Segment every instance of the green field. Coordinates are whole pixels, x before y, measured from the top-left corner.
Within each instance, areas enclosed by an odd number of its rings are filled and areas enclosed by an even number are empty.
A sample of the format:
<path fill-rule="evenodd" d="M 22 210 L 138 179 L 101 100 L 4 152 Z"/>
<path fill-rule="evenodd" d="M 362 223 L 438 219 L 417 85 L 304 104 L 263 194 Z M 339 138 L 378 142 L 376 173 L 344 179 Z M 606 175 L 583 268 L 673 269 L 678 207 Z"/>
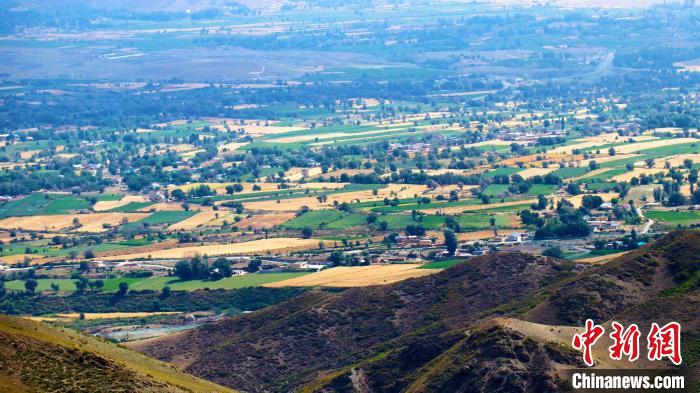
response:
<path fill-rule="evenodd" d="M 671 226 L 675 226 L 679 224 L 683 225 L 687 225 L 700 222 L 700 211 L 682 211 L 678 212 L 672 211 L 649 211 L 644 214 L 649 218 L 658 221 L 662 222 L 667 225 Z"/>
<path fill-rule="evenodd" d="M 557 190 L 558 186 L 554 185 L 546 184 L 535 184 L 528 190 L 527 194 L 534 195 L 534 196 L 539 195 L 549 195 L 553 193 Z"/>
<path fill-rule="evenodd" d="M 561 178 L 568 178 L 577 177 L 583 175 L 589 171 L 589 168 L 585 167 L 565 167 L 551 173 L 554 175 Z"/>
<path fill-rule="evenodd" d="M 462 259 L 449 259 L 448 260 L 438 261 L 425 264 L 418 268 L 420 269 L 445 269 L 465 261 Z"/>
<path fill-rule="evenodd" d="M 198 213 L 195 211 L 158 211 L 150 215 L 137 222 L 143 223 L 151 225 L 155 225 L 170 224 L 179 222 L 193 216 Z"/>
<path fill-rule="evenodd" d="M 492 178 L 498 175 L 507 175 L 509 176 L 518 172 L 522 170 L 523 169 L 518 168 L 508 167 L 502 167 L 491 170 L 487 172 L 482 174 L 482 178 Z"/>
<path fill-rule="evenodd" d="M 483 193 L 487 195 L 492 196 L 500 195 L 508 193 L 509 184 L 490 184 L 484 189 Z"/>
<path fill-rule="evenodd" d="M 118 212 L 129 213 L 136 212 L 153 204 L 150 202 L 131 202 L 127 204 L 110 210 L 108 211 L 111 212 Z"/>
<path fill-rule="evenodd" d="M 160 290 L 167 285 L 173 290 L 188 291 L 207 288 L 212 289 L 235 289 L 258 286 L 268 283 L 298 277 L 309 273 L 303 272 L 286 273 L 259 273 L 236 276 L 215 281 L 203 280 L 180 281 L 177 277 L 120 278 L 116 278 L 104 280 L 105 286 L 103 292 L 117 292 L 119 283 L 128 282 L 130 290 Z M 37 292 L 51 291 L 51 283 L 59 284 L 59 291 L 75 292 L 75 280 L 67 279 L 37 279 Z M 10 290 L 25 291 L 23 280 L 6 281 L 6 288 Z"/>
<path fill-rule="evenodd" d="M 0 205 L 0 218 L 15 216 L 47 215 L 64 214 L 68 214 L 80 210 L 89 208 L 89 204 L 86 199 L 71 195 L 57 194 L 44 194 L 36 193 L 20 199 L 10 201 Z"/>
<path fill-rule="evenodd" d="M 122 199 L 124 195 L 114 194 L 99 194 L 97 195 L 90 195 L 90 197 L 94 197 L 97 201 L 117 201 Z"/>
<path fill-rule="evenodd" d="M 344 217 L 336 221 L 330 223 L 326 226 L 328 229 L 332 229 L 341 230 L 362 225 L 367 225 L 367 215 L 358 213 L 354 213 L 343 216 Z"/>
<path fill-rule="evenodd" d="M 290 220 L 283 224 L 282 227 L 293 229 L 300 229 L 306 227 L 317 228 L 324 225 L 327 225 L 333 222 L 341 219 L 345 216 L 343 213 L 336 210 L 312 210 Z"/>

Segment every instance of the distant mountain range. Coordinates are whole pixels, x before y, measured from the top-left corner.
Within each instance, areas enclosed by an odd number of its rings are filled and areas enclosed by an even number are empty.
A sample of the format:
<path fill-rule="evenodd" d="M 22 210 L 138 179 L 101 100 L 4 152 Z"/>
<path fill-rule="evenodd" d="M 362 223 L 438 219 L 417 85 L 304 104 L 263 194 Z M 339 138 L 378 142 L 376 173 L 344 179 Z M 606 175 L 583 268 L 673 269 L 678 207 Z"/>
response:
<path fill-rule="evenodd" d="M 511 392 L 565 391 L 567 387 L 560 370 L 582 366 L 581 355 L 570 347 L 572 335 L 589 317 L 600 323 L 613 320 L 645 327 L 655 322 L 679 321 L 683 327 L 684 369 L 698 382 L 697 366 L 700 332 L 698 308 L 700 253 L 700 232 L 674 232 L 651 244 L 605 264 L 595 266 L 519 253 L 504 253 L 474 258 L 438 274 L 404 281 L 393 285 L 350 289 L 337 293 L 310 291 L 288 302 L 248 315 L 223 320 L 211 325 L 134 346 L 137 350 L 177 365 L 199 377 L 246 391 L 301 391 L 444 392 L 448 391 Z M 599 366 L 647 368 L 665 366 L 642 361 L 632 364 L 611 364 L 603 345 L 594 354 Z"/>
<path fill-rule="evenodd" d="M 286 4 L 297 3 L 304 6 L 327 6 L 332 7 L 345 4 L 365 5 L 370 4 L 378 5 L 385 4 L 392 4 L 392 1 L 380 0 L 353 0 L 349 1 L 331 0 L 313 0 L 309 1 L 287 0 L 168 0 L 147 1 L 127 0 L 120 1 L 115 0 L 17 0 L 6 2 L 12 5 L 25 8 L 59 9 L 68 7 L 100 9 L 102 10 L 148 12 L 163 11 L 171 12 L 198 11 L 230 7 L 237 8 L 242 5 L 252 10 L 269 9 L 269 8 L 278 9 Z M 685 0 L 621 0 L 617 1 L 597 0 L 534 0 L 530 1 L 514 0 L 483 0 L 479 2 L 511 6 L 530 6 L 551 4 L 566 7 L 636 8 L 651 6 L 657 4 L 673 4 L 690 3 Z"/>
<path fill-rule="evenodd" d="M 163 11 L 170 12 L 200 11 L 210 9 L 219 9 L 227 7 L 232 7 L 237 8 L 242 5 L 251 9 L 260 9 L 265 8 L 275 3 L 280 3 L 283 1 L 267 0 L 240 0 L 236 1 L 224 0 L 166 0 L 148 1 L 126 0 L 121 1 L 113 0 L 21 0 L 8 2 L 16 7 L 32 9 L 42 8 L 40 9 L 83 8 L 112 11 L 124 11 L 147 12 Z"/>

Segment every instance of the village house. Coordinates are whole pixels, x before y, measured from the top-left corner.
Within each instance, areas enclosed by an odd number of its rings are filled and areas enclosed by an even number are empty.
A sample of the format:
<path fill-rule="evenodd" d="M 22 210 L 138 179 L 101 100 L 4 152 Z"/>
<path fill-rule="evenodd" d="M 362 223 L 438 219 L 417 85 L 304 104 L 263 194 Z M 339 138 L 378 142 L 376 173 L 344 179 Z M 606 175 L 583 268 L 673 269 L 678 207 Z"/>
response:
<path fill-rule="evenodd" d="M 421 237 L 413 235 L 405 236 L 401 235 L 396 237 L 396 243 L 401 246 L 407 246 L 428 247 L 433 246 L 433 240 L 427 237 Z"/>

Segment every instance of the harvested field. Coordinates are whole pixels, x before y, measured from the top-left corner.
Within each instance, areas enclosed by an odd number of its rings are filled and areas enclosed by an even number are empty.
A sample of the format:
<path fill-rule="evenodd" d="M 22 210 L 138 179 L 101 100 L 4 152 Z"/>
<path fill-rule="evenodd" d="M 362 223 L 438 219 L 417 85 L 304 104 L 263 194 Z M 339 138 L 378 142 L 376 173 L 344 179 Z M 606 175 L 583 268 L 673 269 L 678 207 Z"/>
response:
<path fill-rule="evenodd" d="M 593 264 L 605 262 L 616 258 L 621 256 L 625 254 L 627 252 L 623 252 L 621 253 L 602 255 L 593 257 L 578 259 L 577 258 L 576 262 L 586 263 L 590 263 Z"/>
<path fill-rule="evenodd" d="M 217 149 L 221 152 L 232 152 L 248 144 L 250 142 L 232 142 L 224 144 L 218 146 Z"/>
<path fill-rule="evenodd" d="M 466 232 L 458 233 L 457 236 L 460 241 L 475 241 L 488 239 L 494 237 L 494 233 L 493 230 L 479 230 L 481 231 Z M 523 231 L 513 230 L 504 230 L 498 229 L 498 235 L 509 235 L 513 233 L 520 233 Z"/>
<path fill-rule="evenodd" d="M 256 215 L 252 217 L 246 218 L 234 224 L 237 228 L 246 229 L 249 227 L 256 229 L 267 228 L 271 228 L 277 225 L 279 225 L 295 217 L 295 213 L 276 213 L 272 214 L 268 214 Z"/>
<path fill-rule="evenodd" d="M 321 176 L 325 178 L 329 178 L 332 176 L 339 178 L 341 175 L 346 174 L 349 176 L 352 176 L 358 174 L 369 174 L 374 172 L 370 169 L 337 169 L 339 170 L 330 171 L 324 174 L 319 175 L 315 177 Z"/>
<path fill-rule="evenodd" d="M 641 201 L 644 196 L 647 201 L 653 201 L 653 190 L 659 186 L 656 184 L 650 184 L 648 185 L 642 185 L 635 187 L 631 188 L 628 192 L 626 199 L 630 200 Z M 681 187 L 681 191 L 684 189 Z"/>
<path fill-rule="evenodd" d="M 157 203 L 152 205 L 146 206 L 138 210 L 140 212 L 163 211 L 183 211 L 184 209 L 180 203 L 167 203 L 163 202 L 161 203 Z"/>
<path fill-rule="evenodd" d="M 610 144 L 623 143 L 627 142 L 630 138 L 622 136 L 616 133 L 609 133 L 577 139 L 575 144 L 559 147 L 551 150 L 550 153 L 571 153 L 575 150 L 582 150 L 594 148 L 596 147 Z M 649 141 L 659 138 L 647 135 L 645 136 L 633 137 L 633 139 L 638 142 L 643 141 Z"/>
<path fill-rule="evenodd" d="M 582 200 L 585 195 L 589 195 L 600 196 L 604 202 L 610 202 L 614 198 L 619 198 L 619 193 L 597 193 L 595 194 L 580 194 L 575 196 L 569 197 L 564 197 L 563 199 L 567 200 L 572 203 L 575 208 L 578 208 L 582 206 Z M 555 197 L 553 199 L 555 203 L 562 199 L 561 197 Z"/>
<path fill-rule="evenodd" d="M 285 180 L 294 182 L 299 181 L 305 178 L 317 176 L 322 174 L 322 167 L 305 168 L 301 168 L 295 167 L 287 171 L 284 178 Z"/>
<path fill-rule="evenodd" d="M 211 221 L 216 219 L 220 216 L 224 216 L 228 213 L 225 211 L 217 211 L 212 210 L 208 211 L 204 211 L 200 212 L 195 215 L 184 220 L 171 225 L 168 229 L 172 231 L 179 230 L 191 230 L 204 225 Z"/>
<path fill-rule="evenodd" d="M 378 190 L 377 195 L 374 195 L 371 190 L 361 191 L 354 191 L 329 195 L 325 202 L 319 202 L 316 197 L 304 197 L 281 200 L 278 204 L 277 200 L 249 202 L 244 203 L 244 207 L 249 210 L 270 211 L 281 211 L 285 212 L 298 211 L 302 206 L 306 206 L 312 209 L 335 209 L 334 200 L 339 204 L 346 202 L 350 203 L 358 201 L 373 201 L 382 200 L 386 197 L 391 199 L 395 197 L 401 199 L 412 198 L 416 195 L 421 195 L 427 190 L 427 186 L 423 185 L 399 184 L 391 184 L 386 187 Z"/>
<path fill-rule="evenodd" d="M 692 194 L 690 190 L 690 184 L 685 184 L 680 187 L 680 193 L 685 196 L 689 198 Z"/>
<path fill-rule="evenodd" d="M 41 153 L 41 150 L 32 150 L 28 151 L 24 151 L 20 152 L 20 158 L 24 160 L 25 160 L 29 159 L 38 154 Z"/>
<path fill-rule="evenodd" d="M 244 187 L 243 191 L 235 194 L 238 195 L 260 192 L 277 191 L 284 192 L 285 190 L 279 188 L 279 183 L 270 183 L 260 182 L 258 183 L 240 183 Z M 171 187 L 170 190 L 179 189 L 186 192 L 202 185 L 207 185 L 218 194 L 225 195 L 226 193 L 226 186 L 234 184 L 235 183 L 192 183 L 184 186 Z M 310 183 L 293 184 L 291 188 L 328 189 L 337 189 L 345 187 L 348 183 L 320 182 L 308 182 Z M 261 189 L 257 191 L 253 191 L 253 186 L 257 185 Z"/>
<path fill-rule="evenodd" d="M 636 168 L 631 171 L 612 177 L 610 180 L 620 182 L 629 182 L 635 177 L 639 178 L 643 174 L 649 176 L 659 173 L 665 172 L 666 170 L 662 168 L 661 169 L 655 168 Z"/>
<path fill-rule="evenodd" d="M 242 131 L 246 134 L 257 136 L 273 135 L 296 131 L 308 129 L 304 127 L 285 126 L 287 127 L 273 125 L 276 122 L 267 122 L 267 126 L 264 122 L 256 122 L 256 124 L 247 124 L 241 125 L 240 122 L 232 121 L 226 121 L 225 124 L 214 125 L 210 127 L 222 131 L 231 131 L 233 132 Z"/>
<path fill-rule="evenodd" d="M 316 248 L 319 244 L 318 239 L 282 238 L 270 238 L 238 243 L 224 244 L 213 244 L 201 246 L 187 246 L 146 252 L 112 256 L 103 258 L 106 260 L 129 260 L 152 259 L 181 259 L 199 255 L 215 256 L 226 255 L 253 254 L 261 254 L 270 251 L 282 252 Z"/>
<path fill-rule="evenodd" d="M 72 230 L 75 232 L 105 232 L 108 228 L 103 228 L 103 224 L 108 224 L 112 226 L 117 226 L 125 219 L 130 222 L 139 220 L 148 216 L 148 214 L 142 213 L 91 213 L 93 214 L 61 215 L 44 215 L 17 217 L 10 217 L 0 221 L 0 229 L 21 229 L 31 231 L 58 231 L 67 229 L 73 226 L 73 219 L 77 218 L 81 226 Z"/>
<path fill-rule="evenodd" d="M 510 141 L 506 141 L 498 139 L 492 139 L 494 140 L 490 140 L 474 143 L 464 145 L 466 148 L 472 147 L 493 146 L 509 146 L 514 143 L 516 143 L 517 142 Z"/>
<path fill-rule="evenodd" d="M 113 201 L 98 201 L 94 206 L 94 211 L 105 211 L 115 209 L 126 205 L 130 203 L 143 203 L 148 201 L 145 197 L 138 195 L 127 195 L 119 200 Z"/>
<path fill-rule="evenodd" d="M 170 239 L 163 241 L 145 245 L 141 246 L 136 246 L 127 248 L 96 252 L 96 256 L 99 258 L 103 258 L 109 256 L 114 256 L 138 253 L 149 253 L 158 250 L 163 250 L 178 247 L 179 243 L 177 239 Z"/>
<path fill-rule="evenodd" d="M 577 162 L 583 159 L 583 155 L 574 155 L 559 153 L 550 153 L 552 152 L 544 154 L 535 154 L 524 156 L 511 158 L 500 161 L 497 163 L 501 166 L 507 167 L 511 167 L 515 166 L 519 163 L 523 163 L 525 164 L 540 161 L 552 161 L 557 163 L 564 162 Z"/>
<path fill-rule="evenodd" d="M 433 273 L 428 269 L 417 269 L 422 265 L 418 264 L 396 264 L 392 265 L 378 265 L 351 267 L 339 267 L 323 270 L 322 271 L 291 279 L 272 283 L 264 284 L 267 287 L 282 287 L 291 286 L 312 287 L 316 286 L 339 287 L 356 287 L 376 285 L 383 285 L 401 281 L 408 278 L 424 276 Z"/>
<path fill-rule="evenodd" d="M 557 166 L 551 165 L 547 168 L 535 167 L 526 169 L 517 173 L 519 175 L 525 179 L 528 179 L 537 176 L 544 176 L 561 168 Z"/>
<path fill-rule="evenodd" d="M 646 142 L 630 144 L 626 144 L 622 146 L 615 147 L 616 152 L 620 154 L 624 154 L 635 153 L 642 150 L 651 149 L 660 147 L 671 146 L 679 144 L 692 143 L 696 143 L 700 140 L 693 138 L 675 138 L 673 139 L 669 139 L 657 140 Z"/>
<path fill-rule="evenodd" d="M 39 262 L 45 258 L 43 255 L 31 254 L 19 254 L 15 255 L 11 255 L 5 256 L 0 257 L 0 263 L 10 265 L 24 262 L 25 260 L 29 260 L 31 264 L 35 264 L 35 261 Z"/>
<path fill-rule="evenodd" d="M 584 160 L 580 161 L 580 165 L 578 166 L 584 167 L 589 166 L 590 162 L 594 161 L 599 164 L 615 161 L 622 160 L 635 157 L 640 156 L 639 154 L 617 154 L 613 156 L 607 155 L 602 155 L 594 157 Z"/>

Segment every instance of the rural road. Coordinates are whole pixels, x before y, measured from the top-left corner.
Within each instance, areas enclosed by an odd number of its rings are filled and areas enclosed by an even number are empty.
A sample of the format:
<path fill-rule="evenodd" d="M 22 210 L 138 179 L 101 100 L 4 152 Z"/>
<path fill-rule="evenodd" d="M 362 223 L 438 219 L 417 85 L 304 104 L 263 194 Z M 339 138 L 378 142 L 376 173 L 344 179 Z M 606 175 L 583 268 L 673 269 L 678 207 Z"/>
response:
<path fill-rule="evenodd" d="M 638 209 L 638 213 L 639 215 L 642 219 L 646 219 L 647 221 L 640 232 L 640 234 L 644 234 L 648 233 L 655 221 L 649 218 L 645 217 L 641 209 Z"/>
<path fill-rule="evenodd" d="M 579 79 L 588 79 L 590 80 L 597 79 L 609 73 L 615 68 L 613 63 L 615 55 L 614 50 L 606 55 L 604 59 L 596 67 L 593 71 L 582 74 L 568 76 L 556 78 L 553 79 L 560 82 L 573 81 Z"/>

